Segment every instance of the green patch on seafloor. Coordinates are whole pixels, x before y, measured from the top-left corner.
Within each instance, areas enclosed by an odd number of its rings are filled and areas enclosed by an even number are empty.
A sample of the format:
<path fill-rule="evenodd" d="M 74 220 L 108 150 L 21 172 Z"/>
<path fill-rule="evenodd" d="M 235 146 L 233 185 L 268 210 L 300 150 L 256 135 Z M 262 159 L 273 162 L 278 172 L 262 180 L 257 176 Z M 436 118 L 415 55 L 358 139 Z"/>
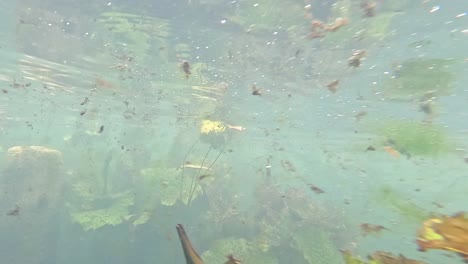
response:
<path fill-rule="evenodd" d="M 98 24 L 104 27 L 108 32 L 109 43 L 112 45 L 119 43 L 131 50 L 140 60 L 143 60 L 150 57 L 152 46 L 161 47 L 167 47 L 168 45 L 167 39 L 170 33 L 169 21 L 161 18 L 122 12 L 114 11 L 116 12 L 105 12 L 101 14 L 97 20 Z M 167 62 L 169 54 L 163 54 L 160 49 L 158 58 L 163 57 L 164 59 L 159 60 L 158 63 Z"/>
<path fill-rule="evenodd" d="M 318 227 L 309 227 L 297 233 L 293 236 L 294 246 L 297 250 L 303 253 L 304 258 L 308 263 L 313 264 L 323 264 L 334 263 L 339 264 L 344 262 L 340 252 L 336 247 L 334 243 L 331 239 L 329 233 L 325 229 Z"/>
<path fill-rule="evenodd" d="M 233 22 L 242 26 L 246 30 L 271 30 L 288 29 L 288 28 L 307 23 L 307 22 L 303 17 L 303 8 L 299 2 L 290 0 L 259 0 L 254 3 L 247 1 L 240 1 L 239 6 L 236 12 L 231 18 Z"/>
<path fill-rule="evenodd" d="M 394 70 L 393 76 L 389 77 L 384 83 L 383 88 L 383 92 L 387 98 L 405 100 L 418 99 L 425 95 L 430 94 L 433 96 L 437 96 L 448 95 L 452 93 L 455 76 L 452 70 L 455 61 L 450 59 L 432 58 L 413 58 L 405 61 Z"/>
<path fill-rule="evenodd" d="M 423 156 L 434 156 L 448 152 L 450 148 L 449 140 L 443 128 L 430 124 L 407 121 L 395 121 L 389 123 L 382 128 L 381 134 L 387 138 L 387 143 L 400 152 L 404 154 Z"/>
<path fill-rule="evenodd" d="M 387 186 L 377 189 L 374 197 L 375 201 L 394 210 L 407 219 L 414 221 L 418 223 L 423 221 L 429 217 L 430 213 L 418 206 L 412 202 L 395 190 Z"/>

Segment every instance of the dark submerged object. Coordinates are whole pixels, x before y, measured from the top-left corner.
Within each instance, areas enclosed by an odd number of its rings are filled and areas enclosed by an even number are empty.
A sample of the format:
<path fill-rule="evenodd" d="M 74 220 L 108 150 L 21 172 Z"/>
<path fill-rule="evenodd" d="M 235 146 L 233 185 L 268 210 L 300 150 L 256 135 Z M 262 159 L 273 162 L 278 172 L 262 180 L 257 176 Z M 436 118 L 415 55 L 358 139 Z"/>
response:
<path fill-rule="evenodd" d="M 176 227 L 178 233 L 179 239 L 180 240 L 187 264 L 204 264 L 204 263 L 199 255 L 195 250 L 192 245 L 185 231 L 183 226 L 181 224 L 177 224 Z"/>

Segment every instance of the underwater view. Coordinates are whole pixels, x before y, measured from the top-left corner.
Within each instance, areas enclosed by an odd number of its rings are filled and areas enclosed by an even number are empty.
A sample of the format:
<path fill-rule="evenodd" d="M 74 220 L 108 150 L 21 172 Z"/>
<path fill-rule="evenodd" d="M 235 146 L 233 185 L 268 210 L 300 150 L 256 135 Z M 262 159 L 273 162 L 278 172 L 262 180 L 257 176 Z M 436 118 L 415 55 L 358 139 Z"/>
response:
<path fill-rule="evenodd" d="M 101 1 L 51 0 L 1 0 L 0 13 L 0 263 L 11 264 L 359 264 L 468 264 L 468 6 L 466 0 L 112 0 Z"/>

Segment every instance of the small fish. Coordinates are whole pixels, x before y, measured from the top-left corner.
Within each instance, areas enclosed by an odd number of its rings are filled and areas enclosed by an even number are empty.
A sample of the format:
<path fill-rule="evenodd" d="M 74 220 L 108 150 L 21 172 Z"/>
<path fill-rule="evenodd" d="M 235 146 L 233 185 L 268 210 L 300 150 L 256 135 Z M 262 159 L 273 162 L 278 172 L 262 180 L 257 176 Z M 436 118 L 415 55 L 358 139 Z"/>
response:
<path fill-rule="evenodd" d="M 102 133 L 104 130 L 104 125 L 100 126 L 98 133 Z"/>
<path fill-rule="evenodd" d="M 241 126 L 237 126 L 227 125 L 225 126 L 228 127 L 230 129 L 236 130 L 241 132 L 246 130 L 246 128 Z"/>
<path fill-rule="evenodd" d="M 326 85 L 326 86 L 330 92 L 335 93 L 337 92 L 339 83 L 339 80 L 335 80 L 331 82 Z"/>
<path fill-rule="evenodd" d="M 366 17 L 371 17 L 375 16 L 375 10 L 377 5 L 375 2 L 371 1 L 362 1 L 360 5 L 361 8 L 363 12 L 363 16 Z"/>
<path fill-rule="evenodd" d="M 15 205 L 15 208 L 7 212 L 7 215 L 12 216 L 18 216 L 20 211 L 20 209 L 18 205 Z"/>
<path fill-rule="evenodd" d="M 366 111 L 361 111 L 357 113 L 354 117 L 357 122 L 358 122 L 364 117 L 368 114 L 367 113 Z"/>
<path fill-rule="evenodd" d="M 212 170 L 211 168 L 204 166 L 192 164 L 185 164 L 180 167 L 182 168 L 186 168 L 197 169 L 208 170 Z"/>
<path fill-rule="evenodd" d="M 85 97 L 81 103 L 80 104 L 80 105 L 84 105 L 89 102 L 89 98 L 87 97 Z"/>
<path fill-rule="evenodd" d="M 261 90 L 257 88 L 255 84 L 253 85 L 252 86 L 252 95 L 260 96 L 262 95 Z"/>
<path fill-rule="evenodd" d="M 399 151 L 398 151 L 392 147 L 390 146 L 385 146 L 383 147 L 385 151 L 391 155 L 396 158 L 399 158 L 400 156 L 400 155 Z"/>
<path fill-rule="evenodd" d="M 375 147 L 374 147 L 370 145 L 370 146 L 367 147 L 366 151 L 375 151 L 376 150 Z"/>
<path fill-rule="evenodd" d="M 188 79 L 191 74 L 191 66 L 189 62 L 187 61 L 183 61 L 182 64 L 181 69 L 182 67 L 183 72 L 184 72 L 187 79 Z"/>
<path fill-rule="evenodd" d="M 200 181 L 206 178 L 212 176 L 209 174 L 205 174 L 201 175 L 198 177 L 199 181 Z"/>
<path fill-rule="evenodd" d="M 326 192 L 322 189 L 312 184 L 308 184 L 311 190 L 318 194 L 321 194 Z"/>

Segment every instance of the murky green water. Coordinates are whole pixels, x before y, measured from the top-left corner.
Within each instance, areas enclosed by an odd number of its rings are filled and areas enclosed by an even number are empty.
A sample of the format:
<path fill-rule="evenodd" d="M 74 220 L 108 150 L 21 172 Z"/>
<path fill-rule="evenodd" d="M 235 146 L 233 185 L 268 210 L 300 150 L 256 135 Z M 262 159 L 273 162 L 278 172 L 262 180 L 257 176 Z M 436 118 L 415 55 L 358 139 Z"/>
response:
<path fill-rule="evenodd" d="M 442 1 L 279 0 L 237 1 L 192 0 L 124 1 L 5 0 L 0 3 L 0 255 L 3 263 L 21 264 L 72 263 L 186 263 L 175 226 L 182 224 L 205 263 L 225 263 L 230 254 L 243 263 L 295 263 L 300 264 L 345 263 L 343 251 L 369 264 L 368 256 L 380 251 L 428 263 L 463 263 L 462 253 L 468 251 L 468 223 L 455 233 L 462 246 L 451 244 L 451 250 L 430 249 L 421 253 L 416 239 L 425 221 L 468 211 L 468 81 L 467 8 L 464 0 Z"/>

